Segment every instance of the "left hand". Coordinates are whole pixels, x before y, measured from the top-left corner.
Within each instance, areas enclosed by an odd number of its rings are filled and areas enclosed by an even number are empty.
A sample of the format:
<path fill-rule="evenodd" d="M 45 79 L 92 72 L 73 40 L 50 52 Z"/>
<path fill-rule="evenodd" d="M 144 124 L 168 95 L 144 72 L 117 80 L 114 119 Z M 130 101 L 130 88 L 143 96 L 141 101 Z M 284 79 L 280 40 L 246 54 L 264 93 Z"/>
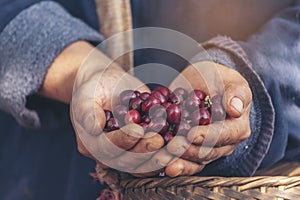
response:
<path fill-rule="evenodd" d="M 187 137 L 177 136 L 168 144 L 168 151 L 172 154 L 178 156 L 166 168 L 166 174 L 170 176 L 191 175 L 199 172 L 203 169 L 205 165 L 223 156 L 227 156 L 231 154 L 239 143 L 247 139 L 251 134 L 249 117 L 252 98 L 252 93 L 247 82 L 239 72 L 222 65 L 211 62 L 198 62 L 188 67 L 174 80 L 170 86 L 171 89 L 182 87 L 183 81 L 188 83 L 194 89 L 200 89 L 212 96 L 219 94 L 223 96 L 222 103 L 229 117 L 223 121 L 215 122 L 209 125 L 193 127 L 188 134 Z"/>

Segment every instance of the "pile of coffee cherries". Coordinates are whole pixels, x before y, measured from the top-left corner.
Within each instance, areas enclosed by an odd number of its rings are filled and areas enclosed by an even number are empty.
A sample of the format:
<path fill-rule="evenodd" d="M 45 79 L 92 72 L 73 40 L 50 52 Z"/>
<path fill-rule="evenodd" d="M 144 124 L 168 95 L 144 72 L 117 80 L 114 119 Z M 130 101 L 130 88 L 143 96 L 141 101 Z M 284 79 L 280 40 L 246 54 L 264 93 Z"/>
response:
<path fill-rule="evenodd" d="M 118 129 L 124 125 L 131 123 L 135 123 L 138 124 L 144 128 L 145 132 L 156 132 L 162 135 L 166 144 L 176 135 L 186 135 L 192 126 L 207 125 L 215 121 L 223 120 L 226 116 L 226 112 L 222 106 L 222 95 L 216 95 L 211 98 L 203 91 L 195 89 L 189 93 L 183 88 L 177 88 L 173 91 L 171 91 L 166 87 L 162 86 L 158 86 L 151 93 L 128 90 L 123 91 L 120 95 L 117 105 L 113 106 L 113 112 L 109 110 L 105 110 L 106 120 L 106 124 L 104 130 L 105 132 L 109 132 Z"/>

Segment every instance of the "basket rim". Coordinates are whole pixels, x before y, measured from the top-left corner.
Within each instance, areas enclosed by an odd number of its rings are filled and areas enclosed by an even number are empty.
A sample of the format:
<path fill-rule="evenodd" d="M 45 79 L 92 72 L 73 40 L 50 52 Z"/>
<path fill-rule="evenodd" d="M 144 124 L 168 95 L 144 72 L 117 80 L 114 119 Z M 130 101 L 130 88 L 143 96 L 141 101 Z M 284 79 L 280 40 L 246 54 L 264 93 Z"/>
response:
<path fill-rule="evenodd" d="M 174 186 L 178 187 L 182 187 L 190 185 L 209 188 L 212 187 L 232 187 L 237 186 L 241 191 L 246 190 L 262 187 L 277 187 L 285 185 L 287 189 L 293 187 L 300 186 L 300 176 L 265 176 L 243 177 L 235 177 L 205 176 L 182 176 L 177 178 L 165 177 L 143 178 L 134 178 L 123 180 L 121 182 L 121 188 L 126 189 L 132 188 L 133 189 L 141 188 L 145 189 L 160 188 L 165 188 Z"/>

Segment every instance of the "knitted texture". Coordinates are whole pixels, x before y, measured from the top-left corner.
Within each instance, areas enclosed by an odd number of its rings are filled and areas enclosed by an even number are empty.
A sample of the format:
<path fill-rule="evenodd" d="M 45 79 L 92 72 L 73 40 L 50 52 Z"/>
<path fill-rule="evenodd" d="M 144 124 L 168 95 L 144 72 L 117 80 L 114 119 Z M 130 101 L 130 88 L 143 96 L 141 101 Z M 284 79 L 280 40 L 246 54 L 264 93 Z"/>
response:
<path fill-rule="evenodd" d="M 81 40 L 86 40 L 95 42 L 99 42 L 103 40 L 102 36 L 94 30 L 89 27 L 80 20 L 71 16 L 59 4 L 52 2 L 41 2 L 32 6 L 18 14 L 4 29 L 0 36 L 0 109 L 12 114 L 21 125 L 29 127 L 40 127 L 40 121 L 36 112 L 26 108 L 26 97 L 31 94 L 36 93 L 40 87 L 44 79 L 46 73 L 51 64 L 64 48 L 76 41 Z"/>

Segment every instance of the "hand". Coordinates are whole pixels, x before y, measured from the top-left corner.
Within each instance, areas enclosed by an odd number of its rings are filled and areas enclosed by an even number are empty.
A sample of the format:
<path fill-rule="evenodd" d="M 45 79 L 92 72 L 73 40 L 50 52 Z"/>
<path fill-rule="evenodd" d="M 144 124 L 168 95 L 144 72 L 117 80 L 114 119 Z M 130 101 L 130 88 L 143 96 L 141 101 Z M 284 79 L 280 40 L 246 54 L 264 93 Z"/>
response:
<path fill-rule="evenodd" d="M 177 136 L 168 145 L 168 151 L 174 155 L 181 157 L 169 164 L 166 169 L 166 173 L 170 176 L 187 175 L 194 174 L 201 171 L 205 165 L 223 156 L 227 156 L 231 154 L 239 143 L 247 139 L 251 134 L 249 116 L 252 97 L 252 93 L 246 80 L 236 71 L 222 65 L 211 62 L 200 62 L 188 67 L 173 81 L 170 87 L 173 88 L 180 87 L 184 81 L 193 88 L 202 90 L 211 96 L 218 94 L 223 95 L 222 103 L 229 117 L 224 120 L 205 126 L 198 126 L 191 129 L 186 137 Z"/>
<path fill-rule="evenodd" d="M 102 168 L 107 168 L 111 167 L 128 171 L 136 172 L 136 168 L 140 167 L 143 162 L 148 162 L 156 150 L 160 149 L 164 143 L 163 139 L 158 133 L 147 133 L 144 138 L 144 132 L 142 127 L 136 124 L 130 124 L 118 130 L 107 133 L 102 132 L 105 122 L 104 108 L 111 110 L 113 98 L 120 92 L 126 89 L 137 89 L 142 92 L 150 90 L 134 77 L 126 73 L 115 63 L 110 64 L 112 61 L 102 53 L 94 48 L 88 42 L 80 41 L 72 44 L 68 47 L 59 55 L 51 66 L 45 78 L 40 94 L 66 103 L 71 103 L 71 120 L 76 134 L 78 149 L 80 153 L 91 158 L 95 159 Z M 132 153 L 137 153 L 137 156 L 132 156 Z M 141 172 L 138 176 L 145 176 Z M 74 84 L 74 93 L 72 94 Z M 144 174 L 149 176 L 149 173 Z M 75 82 L 76 73 L 77 77 Z M 80 67 L 83 62 L 83 66 Z"/>
<path fill-rule="evenodd" d="M 72 121 L 76 133 L 78 144 L 78 148 L 81 153 L 96 160 L 102 168 L 112 168 L 131 173 L 135 173 L 137 168 L 143 163 L 149 160 L 153 156 L 154 152 L 162 147 L 164 143 L 163 139 L 159 134 L 152 132 L 145 135 L 142 127 L 136 124 L 129 124 L 114 131 L 106 133 L 102 133 L 105 123 L 105 118 L 104 109 L 113 110 L 112 103 L 119 95 L 123 90 L 130 89 L 138 90 L 143 93 L 150 90 L 139 81 L 139 80 L 125 72 L 118 66 L 114 63 L 109 67 L 94 73 L 90 73 L 93 69 L 94 61 L 88 63 L 89 70 L 82 68 L 91 74 L 91 77 L 87 78 L 85 73 L 79 71 L 75 85 L 72 101 L 71 111 Z M 104 58 L 101 63 L 105 63 Z"/>

